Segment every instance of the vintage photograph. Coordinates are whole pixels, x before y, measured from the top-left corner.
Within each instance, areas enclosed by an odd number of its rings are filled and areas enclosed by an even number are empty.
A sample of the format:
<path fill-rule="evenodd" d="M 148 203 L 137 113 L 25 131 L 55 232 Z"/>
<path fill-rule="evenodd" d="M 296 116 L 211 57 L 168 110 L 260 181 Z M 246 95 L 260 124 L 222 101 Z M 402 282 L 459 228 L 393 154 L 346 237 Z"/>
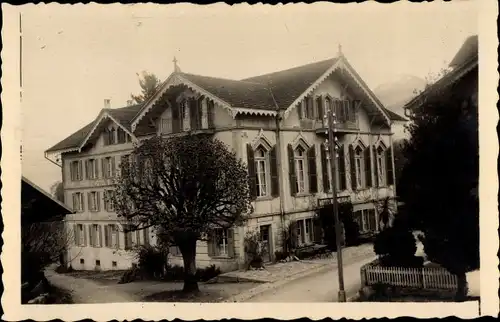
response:
<path fill-rule="evenodd" d="M 477 12 L 471 1 L 460 1 L 448 6 L 373 6 L 370 10 L 340 9 L 336 4 L 271 6 L 121 5 L 31 5 L 20 10 L 22 157 L 21 236 L 21 304 L 77 304 L 163 302 L 207 303 L 454 302 L 478 301 L 480 297 L 478 92 L 479 45 Z"/>

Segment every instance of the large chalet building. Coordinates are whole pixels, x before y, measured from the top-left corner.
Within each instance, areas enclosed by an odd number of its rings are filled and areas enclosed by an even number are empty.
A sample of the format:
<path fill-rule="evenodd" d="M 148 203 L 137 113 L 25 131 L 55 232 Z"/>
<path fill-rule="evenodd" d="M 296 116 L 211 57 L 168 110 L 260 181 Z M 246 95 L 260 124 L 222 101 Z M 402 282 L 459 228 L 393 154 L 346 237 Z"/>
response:
<path fill-rule="evenodd" d="M 320 199 L 333 198 L 329 181 L 331 174 L 325 146 L 327 137 L 324 116 L 326 109 L 334 108 L 337 116 L 337 131 L 339 150 L 337 183 L 339 196 L 352 202 L 356 218 L 362 232 L 379 230 L 375 202 L 395 195 L 391 123 L 403 119 L 385 108 L 349 63 L 341 51 L 337 57 L 277 72 L 241 80 L 224 79 L 191 74 L 182 72 L 174 59 L 174 71 L 160 87 L 155 95 L 143 104 L 114 109 L 107 107 L 102 110 L 95 120 L 46 151 L 46 156 L 61 165 L 66 203 L 76 212 L 66 217 L 68 228 L 74 232 L 74 244 L 69 251 L 68 257 L 74 269 L 128 269 L 134 260 L 134 253 L 130 251 L 134 244 L 155 243 L 154 230 L 124 233 L 111 204 L 103 197 L 113 191 L 113 177 L 118 176 L 121 159 L 131 152 L 134 143 L 155 135 L 167 136 L 204 133 L 213 136 L 226 143 L 240 157 L 247 162 L 251 185 L 254 211 L 245 226 L 215 231 L 210 241 L 198 241 L 197 266 L 202 267 L 214 264 L 224 271 L 240 268 L 244 261 L 243 240 L 247 231 L 257 229 L 270 252 L 264 260 L 271 261 L 281 244 L 280 236 L 282 227 L 292 220 L 297 222 L 297 237 L 300 245 L 317 241 L 319 228 L 313 224 L 314 210 Z M 170 263 L 182 265 L 182 258 L 178 250 L 172 248 Z"/>

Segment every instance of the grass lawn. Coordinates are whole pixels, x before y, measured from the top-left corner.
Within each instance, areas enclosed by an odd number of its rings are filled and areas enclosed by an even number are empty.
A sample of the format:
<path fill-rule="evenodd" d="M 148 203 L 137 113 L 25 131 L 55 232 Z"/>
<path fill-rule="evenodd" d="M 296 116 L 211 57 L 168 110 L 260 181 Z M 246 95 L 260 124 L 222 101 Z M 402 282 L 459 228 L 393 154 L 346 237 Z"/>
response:
<path fill-rule="evenodd" d="M 82 278 L 89 279 L 103 285 L 117 284 L 120 279 L 127 270 L 122 270 L 100 271 L 78 271 L 74 271 L 65 273 L 62 274 L 76 278 Z"/>

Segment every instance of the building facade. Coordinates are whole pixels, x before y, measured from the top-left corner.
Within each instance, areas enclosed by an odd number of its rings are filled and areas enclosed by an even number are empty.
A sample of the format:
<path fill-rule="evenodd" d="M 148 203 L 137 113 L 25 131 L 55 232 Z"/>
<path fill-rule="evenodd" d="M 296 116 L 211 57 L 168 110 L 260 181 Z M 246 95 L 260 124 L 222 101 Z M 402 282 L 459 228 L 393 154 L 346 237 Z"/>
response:
<path fill-rule="evenodd" d="M 94 121 L 45 152 L 46 156 L 61 166 L 66 202 L 76 212 L 66 218 L 68 228 L 75 231 L 75 240 L 68 256 L 74 269 L 127 269 L 135 259 L 130 249 L 136 244 L 155 243 L 154 230 L 145 230 L 124 234 L 113 208 L 103 197 L 113 191 L 113 178 L 119 174 L 120 160 L 132 150 L 134 144 L 153 135 L 167 136 L 206 133 L 222 141 L 247 163 L 254 210 L 245 226 L 215 231 L 208 242 L 199 241 L 197 251 L 197 267 L 215 265 L 226 271 L 241 268 L 245 259 L 243 239 L 248 231 L 258 230 L 268 250 L 265 260 L 272 261 L 275 253 L 281 246 L 281 229 L 291 221 L 297 221 L 297 237 L 300 245 L 318 241 L 318 227 L 313 224 L 314 210 L 320 199 L 332 198 L 330 179 L 331 175 L 325 142 L 327 138 L 324 116 L 326 110 L 335 109 L 337 121 L 338 152 L 337 177 L 338 195 L 353 202 L 355 219 L 359 224 L 362 232 L 379 230 L 375 202 L 396 195 L 394 180 L 391 124 L 402 118 L 386 109 L 340 52 L 338 57 L 282 71 L 242 80 L 230 80 L 183 73 L 175 63 L 174 71 L 160 87 L 155 95 L 143 104 L 116 109 L 104 108 Z M 182 265 L 182 256 L 174 247 L 171 251 L 170 263 Z"/>

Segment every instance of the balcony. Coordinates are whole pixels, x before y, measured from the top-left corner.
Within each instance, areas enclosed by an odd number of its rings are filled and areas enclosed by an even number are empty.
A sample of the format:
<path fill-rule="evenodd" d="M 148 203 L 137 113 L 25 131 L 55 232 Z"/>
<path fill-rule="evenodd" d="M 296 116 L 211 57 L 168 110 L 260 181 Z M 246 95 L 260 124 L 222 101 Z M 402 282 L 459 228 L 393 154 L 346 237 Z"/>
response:
<path fill-rule="evenodd" d="M 337 120 L 336 127 L 336 132 L 341 133 L 355 132 L 359 131 L 359 127 L 358 124 L 357 119 L 351 120 L 343 119 L 339 119 L 341 120 Z M 322 120 L 321 121 L 317 120 L 314 125 L 314 130 L 315 130 L 317 134 L 321 134 L 328 135 L 327 132 L 328 126 L 326 121 Z"/>
<path fill-rule="evenodd" d="M 164 135 L 171 134 L 177 134 L 188 133 L 193 134 L 206 133 L 208 134 L 213 133 L 213 127 L 210 127 L 208 121 L 208 117 L 206 116 L 199 119 L 200 120 L 193 119 L 192 121 L 189 117 L 185 118 L 175 118 L 167 117 L 160 119 L 159 124 L 159 133 Z"/>

